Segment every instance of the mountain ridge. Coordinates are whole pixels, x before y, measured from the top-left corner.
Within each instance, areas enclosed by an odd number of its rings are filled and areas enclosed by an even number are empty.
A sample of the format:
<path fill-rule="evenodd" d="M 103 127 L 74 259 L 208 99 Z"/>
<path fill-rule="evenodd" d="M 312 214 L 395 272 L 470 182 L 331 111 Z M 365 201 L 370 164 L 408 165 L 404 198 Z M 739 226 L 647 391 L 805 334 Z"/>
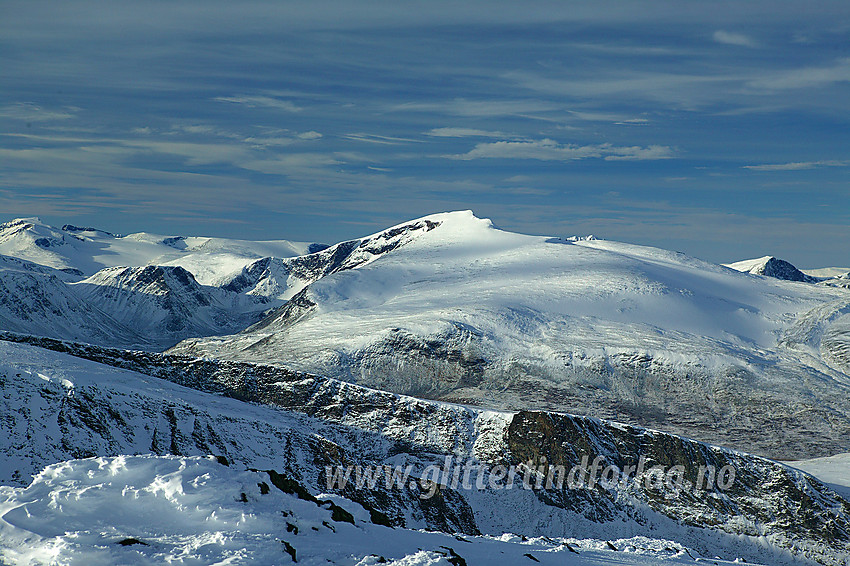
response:
<path fill-rule="evenodd" d="M 433 502 L 420 498 L 421 484 L 408 490 L 361 489 L 351 485 L 335 493 L 384 513 L 393 524 L 472 534 L 513 532 L 530 536 L 591 536 L 602 539 L 621 538 L 622 533 L 666 533 L 710 556 L 732 552 L 751 561 L 769 558 L 771 564 L 819 563 L 837 565 L 850 555 L 850 504 L 812 477 L 769 460 L 659 432 L 584 417 L 535 411 L 496 413 L 401 396 L 278 368 L 43 342 L 77 356 L 130 367 L 142 374 L 116 369 L 23 344 L 0 343 L 6 361 L 0 369 L 0 384 L 26 407 L 34 428 L 5 430 L 15 454 L 33 443 L 40 458 L 82 457 L 112 450 L 122 453 L 139 449 L 160 454 L 193 455 L 214 452 L 250 468 L 275 468 L 314 492 L 328 493 L 327 465 L 382 464 L 442 465 L 445 456 L 511 466 L 527 460 L 571 467 L 584 455 L 602 456 L 622 469 L 643 455 L 652 466 L 685 465 L 687 478 L 699 465 L 733 466 L 737 473 L 729 491 L 714 490 L 700 496 L 643 485 L 622 484 L 556 491 L 444 488 L 440 499 Z M 202 389 L 198 392 L 148 376 L 157 375 Z M 438 505 L 442 513 L 425 512 L 426 505 Z M 210 389 L 236 398 L 209 396 Z M 17 404 L 4 406 L 5 411 L 21 411 Z M 22 434 L 30 434 L 30 442 L 17 443 Z M 13 421 L 4 417 L 0 422 L 6 428 Z"/>
<path fill-rule="evenodd" d="M 208 285 L 238 269 L 251 260 L 267 256 L 288 257 L 300 255 L 323 248 L 324 244 L 319 244 L 284 240 L 252 241 L 220 238 L 169 236 L 141 232 L 127 235 L 114 234 L 97 228 L 83 227 L 66 224 L 59 228 L 52 227 L 36 217 L 13 219 L 0 225 L 0 254 L 28 260 L 49 267 L 68 270 L 80 276 L 89 276 L 103 268 L 168 264 L 180 265 L 191 270 L 205 260 L 207 264 L 221 263 L 223 269 L 213 274 L 193 273 Z"/>

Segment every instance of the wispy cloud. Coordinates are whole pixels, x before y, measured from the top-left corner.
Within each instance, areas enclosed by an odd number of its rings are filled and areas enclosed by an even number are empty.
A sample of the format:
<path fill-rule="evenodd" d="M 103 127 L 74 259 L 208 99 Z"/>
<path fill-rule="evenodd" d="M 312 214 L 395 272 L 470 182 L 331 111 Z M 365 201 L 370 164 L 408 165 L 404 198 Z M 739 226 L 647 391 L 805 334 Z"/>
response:
<path fill-rule="evenodd" d="M 42 122 L 56 120 L 65 120 L 74 118 L 72 111 L 77 109 L 64 108 L 60 110 L 54 109 L 46 109 L 32 102 L 21 102 L 0 107 L 0 118 L 8 118 L 30 122 Z"/>
<path fill-rule="evenodd" d="M 600 43 L 574 43 L 570 45 L 576 48 L 584 50 L 609 54 L 633 56 L 667 56 L 680 54 L 689 52 L 681 48 L 674 48 L 663 46 L 650 46 L 638 44 L 610 43 L 598 42 Z"/>
<path fill-rule="evenodd" d="M 534 141 L 502 141 L 491 143 L 481 143 L 466 154 L 448 156 L 454 159 L 469 160 L 483 158 L 518 159 L 532 159 L 546 161 L 567 161 L 594 158 L 601 158 L 607 160 L 655 160 L 672 158 L 675 152 L 668 146 L 652 145 L 644 147 L 638 146 L 616 146 L 609 144 L 583 145 L 562 144 L 550 139 L 543 139 Z"/>
<path fill-rule="evenodd" d="M 629 161 L 669 159 L 674 157 L 674 150 L 668 146 L 652 145 L 644 147 L 638 146 L 618 147 L 602 145 L 601 149 L 605 155 L 604 159 L 611 161 Z"/>
<path fill-rule="evenodd" d="M 15 178 L 18 184 L 25 184 L 27 179 L 41 179 L 37 182 L 51 184 L 61 182 L 86 187 L 102 187 L 105 179 L 113 179 L 118 187 L 123 179 L 159 180 L 158 176 L 185 183 L 187 179 L 205 176 L 204 167 L 213 166 L 220 169 L 220 175 L 240 175 L 239 171 L 254 171 L 272 175 L 289 176 L 339 164 L 340 160 L 331 154 L 297 151 L 280 151 L 281 146 L 312 145 L 321 135 L 316 132 L 306 132 L 306 136 L 295 136 L 278 140 L 271 138 L 246 138 L 222 141 L 213 137 L 202 142 L 174 139 L 173 135 L 152 137 L 147 134 L 142 137 L 101 138 L 95 137 L 68 137 L 24 134 L 4 134 L 0 137 L 25 139 L 33 143 L 34 147 L 9 149 L 0 147 L 0 157 L 16 164 L 14 172 L 11 167 L 6 172 L 9 179 Z M 174 171 L 174 163 L 181 163 L 185 171 Z M 146 163 L 146 170 L 139 170 L 138 163 Z M 151 161 L 166 165 L 153 167 Z"/>
<path fill-rule="evenodd" d="M 730 32 L 722 30 L 716 30 L 713 35 L 714 42 L 729 45 L 748 47 L 758 47 L 758 42 L 746 35 L 740 33 Z"/>
<path fill-rule="evenodd" d="M 656 101 L 688 107 L 688 108 L 715 101 L 723 96 L 728 97 L 728 86 L 742 83 L 741 77 L 718 74 L 701 74 L 690 72 L 671 73 L 651 71 L 625 71 L 618 69 L 605 75 L 599 73 L 565 78 L 563 75 L 548 76 L 526 71 L 510 71 L 502 75 L 504 79 L 515 81 L 518 86 L 550 96 L 569 96 L 598 101 L 603 97 L 614 100 L 620 105 L 626 99 L 632 102 L 637 99 Z"/>
<path fill-rule="evenodd" d="M 368 133 L 353 133 L 342 135 L 343 138 L 351 140 L 376 144 L 385 145 L 397 145 L 409 143 L 421 143 L 423 140 L 408 138 L 383 135 Z"/>
<path fill-rule="evenodd" d="M 145 152 L 150 152 L 184 159 L 187 166 L 194 166 L 224 163 L 236 163 L 247 158 L 250 154 L 249 148 L 242 144 L 216 143 L 171 142 L 153 141 L 135 141 L 126 140 L 119 143 L 126 148 L 133 148 Z M 93 146 L 101 151 L 104 146 Z"/>
<path fill-rule="evenodd" d="M 560 109 L 561 105 L 538 99 L 512 100 L 473 100 L 457 98 L 449 101 L 437 103 L 407 103 L 395 106 L 392 110 L 405 111 L 434 112 L 460 116 L 473 117 L 528 116 L 543 112 L 548 112 Z"/>
<path fill-rule="evenodd" d="M 240 166 L 246 169 L 268 174 L 281 175 L 287 176 L 294 173 L 299 172 L 312 171 L 318 168 L 337 164 L 340 162 L 329 155 L 317 153 L 295 153 L 277 156 L 273 159 L 257 160 L 240 163 Z"/>
<path fill-rule="evenodd" d="M 792 162 L 779 164 L 769 164 L 751 165 L 743 166 L 743 168 L 758 171 L 791 171 L 806 170 L 824 167 L 845 167 L 850 166 L 850 161 L 846 160 L 822 160 L 820 161 Z"/>
<path fill-rule="evenodd" d="M 244 95 L 242 96 L 236 96 L 216 97 L 212 99 L 219 102 L 239 104 L 252 108 L 256 108 L 261 107 L 277 109 L 294 113 L 304 110 L 290 101 L 266 96 L 255 95 L 253 96 Z"/>
<path fill-rule="evenodd" d="M 453 127 L 442 127 L 433 129 L 425 133 L 425 135 L 436 137 L 461 138 L 468 137 L 483 137 L 492 138 L 505 137 L 504 133 L 496 131 L 489 131 L 471 128 Z"/>
<path fill-rule="evenodd" d="M 636 118 L 621 114 L 606 112 L 582 111 L 569 111 L 569 115 L 583 121 L 606 122 L 623 125 L 642 125 L 650 122 L 645 118 Z"/>
<path fill-rule="evenodd" d="M 762 77 L 748 82 L 747 86 L 754 89 L 785 90 L 829 86 L 836 83 L 850 82 L 850 58 L 842 58 L 830 66 L 806 67 L 769 73 L 765 73 Z"/>

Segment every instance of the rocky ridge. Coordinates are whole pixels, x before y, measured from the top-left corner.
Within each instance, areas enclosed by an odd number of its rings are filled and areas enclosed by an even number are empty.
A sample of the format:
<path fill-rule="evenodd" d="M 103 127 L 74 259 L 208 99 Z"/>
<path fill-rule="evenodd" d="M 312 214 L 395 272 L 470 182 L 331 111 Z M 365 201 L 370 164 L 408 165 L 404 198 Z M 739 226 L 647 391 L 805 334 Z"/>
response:
<path fill-rule="evenodd" d="M 128 351 L 6 335 L 14 339 L 164 379 L 258 405 L 243 418 L 225 417 L 209 397 L 187 403 L 170 393 L 169 401 L 149 400 L 106 383 L 101 386 L 45 385 L 34 388 L 26 383 L 44 383 L 6 370 L 3 389 L 17 400 L 18 411 L 28 407 L 26 441 L 8 413 L 3 419 L 13 452 L 48 442 L 53 448 L 40 450 L 46 459 L 144 451 L 187 455 L 214 452 L 252 467 L 272 466 L 318 493 L 328 489 L 326 465 L 412 465 L 418 470 L 442 464 L 446 456 L 492 465 L 514 466 L 527 462 L 549 466 L 575 467 L 584 455 L 626 469 L 644 459 L 649 466 L 683 466 L 685 481 L 695 482 L 698 468 L 731 466 L 737 472 L 731 489 L 694 491 L 649 488 L 640 482 L 571 490 L 440 490 L 437 500 L 422 500 L 423 483 L 410 490 L 342 489 L 344 495 L 386 515 L 395 524 L 420 525 L 454 532 L 515 533 L 561 537 L 580 527 L 603 537 L 625 529 L 675 528 L 682 541 L 703 552 L 713 552 L 715 541 L 733 537 L 742 555 L 756 559 L 757 540 L 768 540 L 778 563 L 789 563 L 779 549 L 825 564 L 842 564 L 850 555 L 850 504 L 813 478 L 775 462 L 664 433 L 583 417 L 538 411 L 495 413 L 394 395 L 278 367 Z M 254 417 L 267 406 L 283 420 L 258 430 Z M 40 431 L 54 429 L 60 433 L 47 439 Z"/>

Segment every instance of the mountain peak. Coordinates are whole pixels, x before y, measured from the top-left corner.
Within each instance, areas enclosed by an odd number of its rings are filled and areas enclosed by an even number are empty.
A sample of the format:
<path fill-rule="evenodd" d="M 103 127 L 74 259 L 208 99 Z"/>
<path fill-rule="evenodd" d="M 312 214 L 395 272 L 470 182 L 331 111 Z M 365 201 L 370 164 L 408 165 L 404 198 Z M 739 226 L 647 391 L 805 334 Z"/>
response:
<path fill-rule="evenodd" d="M 64 224 L 61 228 L 62 231 L 75 233 L 82 232 L 91 232 L 108 236 L 115 237 L 119 237 L 118 235 L 111 233 L 107 231 L 92 227 L 81 227 L 70 224 Z"/>
<path fill-rule="evenodd" d="M 481 229 L 494 228 L 493 222 L 488 218 L 477 217 L 472 210 L 460 210 L 458 211 L 452 211 L 430 215 L 423 218 L 420 220 L 429 220 L 442 223 L 456 228 L 465 227 L 469 229 Z"/>
<path fill-rule="evenodd" d="M 403 222 L 369 235 L 360 239 L 364 241 L 386 236 L 384 235 L 398 233 L 402 230 L 408 230 L 412 227 L 419 226 L 430 226 L 435 227 L 440 226 L 440 234 L 454 233 L 461 234 L 490 229 L 494 227 L 490 219 L 476 217 L 472 210 L 459 210 L 432 214 Z"/>
<path fill-rule="evenodd" d="M 35 227 L 46 228 L 52 230 L 52 228 L 46 224 L 38 217 L 28 217 L 26 218 L 17 218 L 4 223 L 0 224 L 0 234 L 4 235 L 17 233 L 25 231 L 36 232 Z"/>
<path fill-rule="evenodd" d="M 778 279 L 790 281 L 809 282 L 817 282 L 816 278 L 807 275 L 795 267 L 791 263 L 773 256 L 767 256 L 749 260 L 745 260 L 725 265 L 735 270 L 756 275 L 761 275 Z"/>
<path fill-rule="evenodd" d="M 28 223 L 31 224 L 46 225 L 37 215 L 32 217 L 22 217 L 13 219 L 0 225 L 2 227 Z"/>

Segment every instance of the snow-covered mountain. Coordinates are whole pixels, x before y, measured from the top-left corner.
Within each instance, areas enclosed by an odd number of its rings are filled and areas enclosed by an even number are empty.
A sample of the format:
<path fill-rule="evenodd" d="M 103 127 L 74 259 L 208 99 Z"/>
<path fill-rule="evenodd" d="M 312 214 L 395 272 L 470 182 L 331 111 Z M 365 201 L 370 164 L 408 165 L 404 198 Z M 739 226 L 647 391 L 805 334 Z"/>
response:
<path fill-rule="evenodd" d="M 30 218 L 0 225 L 0 485 L 0 535 L 0 563 L 262 563 L 429 564 L 552 563 L 590 564 L 729 563 L 840 565 L 850 561 L 850 503 L 837 459 L 791 463 L 824 475 L 826 483 L 782 463 L 689 439 L 696 438 L 786 459 L 850 452 L 850 294 L 837 277 L 812 283 L 776 279 L 788 269 L 753 275 L 667 251 L 591 238 L 536 237 L 503 232 L 468 211 L 433 215 L 332 246 L 136 235 L 120 237 L 89 228 L 52 228 Z M 590 461 L 622 478 L 554 489 L 543 480 L 587 473 Z M 515 490 L 503 486 L 508 469 L 519 478 Z"/>
<path fill-rule="evenodd" d="M 823 286 L 850 288 L 850 269 L 836 267 L 807 270 L 803 271 L 786 261 L 770 256 L 766 256 L 761 258 L 746 260 L 724 265 L 735 270 L 752 274 L 765 276 L 783 280 L 810 283 L 816 283 Z"/>
<path fill-rule="evenodd" d="M 595 415 L 676 432 L 783 458 L 825 455 L 850 449 L 850 295 L 846 290 L 753 276 L 664 250 L 589 238 L 552 238 L 506 233 L 466 211 L 429 216 L 352 243 L 344 243 L 307 258 L 317 266 L 293 285 L 290 266 L 306 258 L 279 262 L 288 279 L 261 271 L 276 282 L 271 296 L 289 293 L 292 299 L 254 326 L 236 335 L 186 340 L 171 350 L 176 353 L 276 364 L 395 392 L 502 409 L 543 408 Z M 381 242 L 376 251 L 344 268 L 351 249 L 357 254 L 365 242 Z M 254 280 L 245 273 L 241 275 L 249 287 Z"/>
<path fill-rule="evenodd" d="M 790 263 L 772 256 L 767 256 L 760 258 L 741 261 L 725 265 L 730 268 L 743 272 L 770 277 L 783 280 L 813 283 L 818 281 L 819 279 L 806 274 L 798 269 Z"/>
<path fill-rule="evenodd" d="M 27 218 L 3 224 L 1 248 L 31 255 L 44 266 L 0 255 L 0 330 L 113 346 L 161 350 L 185 339 L 173 352 L 275 364 L 397 392 L 500 409 L 541 408 L 593 415 L 676 432 L 780 458 L 823 456 L 850 449 L 850 296 L 837 277 L 816 285 L 748 275 L 672 252 L 591 238 L 549 238 L 506 233 L 466 211 L 428 216 L 365 237 L 329 246 L 297 250 L 288 243 L 162 237 L 140 234 L 120 238 L 100 231 L 66 226 L 59 231 Z M 104 267 L 84 278 L 77 271 L 130 260 L 166 264 Z M 314 253 L 280 258 L 300 250 Z"/>
<path fill-rule="evenodd" d="M 158 265 L 177 265 L 188 269 L 202 284 L 217 285 L 220 279 L 231 277 L 252 261 L 264 257 L 288 257 L 301 255 L 322 249 L 324 245 L 282 240 L 272 241 L 251 241 L 216 238 L 155 235 L 143 232 L 122 236 L 89 227 L 79 227 L 67 224 L 59 228 L 51 227 L 37 218 L 21 218 L 0 224 L 0 255 L 15 257 L 82 276 L 88 276 L 106 267 L 116 267 Z"/>
<path fill-rule="evenodd" d="M 117 236 L 101 230 L 66 225 L 59 229 L 46 225 L 37 218 L 26 218 L 0 224 L 0 323 L 2 330 L 116 346 L 163 349 L 185 338 L 239 331 L 257 321 L 263 310 L 276 306 L 260 295 L 247 296 L 222 288 L 247 266 L 270 254 L 280 257 L 296 256 L 325 249 L 324 245 L 282 241 L 255 242 L 239 240 L 172 236 L 168 237 L 145 233 Z"/>
<path fill-rule="evenodd" d="M 778 463 L 671 435 L 582 417 L 541 412 L 499 413 L 403 397 L 279 368 L 53 343 L 77 355 L 136 366 L 143 374 L 20 343 L 0 342 L 0 376 L 5 402 L 0 405 L 4 460 L 0 461 L 1 480 L 21 487 L 0 488 L 0 556 L 15 563 L 87 562 L 157 563 L 169 556 L 199 564 L 234 562 L 289 563 L 291 546 L 300 562 L 320 564 L 337 556 L 345 564 L 379 563 L 377 554 L 404 564 L 436 564 L 457 554 L 471 565 L 493 559 L 586 564 L 651 564 L 710 558 L 720 563 L 744 560 L 754 564 L 842 564 L 850 555 L 850 504 L 816 479 Z M 544 462 L 531 478 L 548 473 L 546 466 L 575 467 L 584 456 L 622 469 L 644 458 L 647 470 L 682 468 L 683 486 L 645 480 L 652 472 L 623 481 L 571 488 L 529 487 L 501 488 L 492 480 L 499 467 Z M 333 466 L 411 468 L 412 483 L 368 482 L 340 484 L 327 481 Z M 429 488 L 425 469 L 445 465 L 446 458 L 485 468 L 481 488 L 477 481 Z M 700 469 L 734 469 L 734 477 L 726 487 L 687 488 Z M 232 397 L 213 394 L 149 376 L 152 372 Z M 52 465 L 22 489 L 44 464 L 89 457 Z M 452 534 L 416 534 L 416 527 Z M 149 453 L 181 457 L 129 456 Z M 213 454 L 215 459 L 190 457 Z"/>
<path fill-rule="evenodd" d="M 122 324 L 108 313 L 83 299 L 69 283 L 67 273 L 12 257 L 0 256 L 0 329 L 16 333 L 58 337 L 75 340 L 104 344 L 152 346 L 151 342 L 132 328 Z"/>
<path fill-rule="evenodd" d="M 17 333 L 53 337 L 107 345 L 159 350 L 173 345 L 183 338 L 238 331 L 256 321 L 269 306 L 262 298 L 235 294 L 220 288 L 200 285 L 188 271 L 176 266 L 159 266 L 106 268 L 85 279 L 66 272 L 10 257 L 0 255 L 0 330 Z"/>

